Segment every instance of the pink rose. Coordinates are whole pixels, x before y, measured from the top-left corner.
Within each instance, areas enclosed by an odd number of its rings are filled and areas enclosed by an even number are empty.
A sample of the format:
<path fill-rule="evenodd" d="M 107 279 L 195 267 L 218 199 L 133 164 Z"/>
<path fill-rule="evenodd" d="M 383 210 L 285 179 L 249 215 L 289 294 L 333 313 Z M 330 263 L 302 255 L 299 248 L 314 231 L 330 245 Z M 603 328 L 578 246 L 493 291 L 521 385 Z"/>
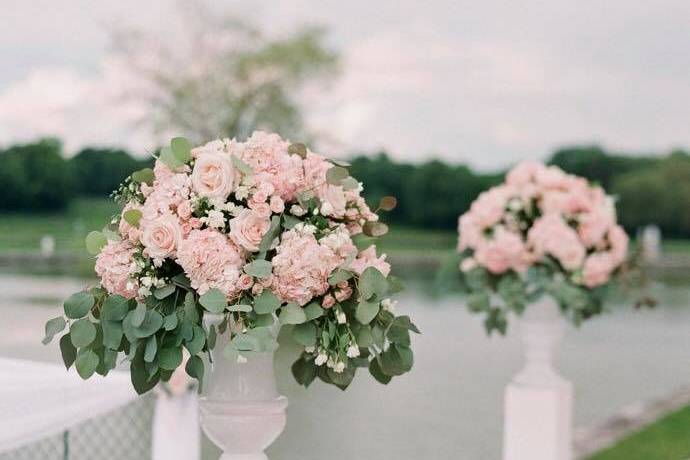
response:
<path fill-rule="evenodd" d="M 176 217 L 169 214 L 157 218 L 151 221 L 142 221 L 143 230 L 141 239 L 148 255 L 155 259 L 163 259 L 174 254 L 178 244 L 181 239 L 182 230 Z"/>
<path fill-rule="evenodd" d="M 347 286 L 343 287 L 335 292 L 335 297 L 338 302 L 342 302 L 348 299 L 352 296 L 353 292 L 353 290 L 351 286 L 347 285 Z"/>
<path fill-rule="evenodd" d="M 249 203 L 249 208 L 253 210 L 256 213 L 262 216 L 270 217 L 272 212 L 269 204 L 265 202 L 258 203 L 251 201 Z"/>
<path fill-rule="evenodd" d="M 191 177 L 193 189 L 201 196 L 216 199 L 225 200 L 233 190 L 235 170 L 230 157 L 228 154 L 219 152 L 204 152 L 197 157 Z"/>
<path fill-rule="evenodd" d="M 230 297 L 237 295 L 241 290 L 239 286 L 240 270 L 244 262 L 240 249 L 224 235 L 212 229 L 192 230 L 188 237 L 180 243 L 177 252 L 177 261 L 189 278 L 194 289 L 201 295 L 213 288 L 217 288 Z"/>
<path fill-rule="evenodd" d="M 238 282 L 238 288 L 241 290 L 245 290 L 250 289 L 254 285 L 254 281 L 252 277 L 249 275 L 245 273 L 244 273 L 240 275 Z"/>
<path fill-rule="evenodd" d="M 133 260 L 133 256 L 135 252 L 135 247 L 127 240 L 120 241 L 110 241 L 107 245 L 103 247 L 96 260 L 95 266 L 95 270 L 101 281 L 101 285 L 111 294 L 117 294 L 127 298 L 134 298 L 137 294 L 138 286 L 135 280 L 130 278 L 130 266 Z"/>
<path fill-rule="evenodd" d="M 272 196 L 270 200 L 270 208 L 273 213 L 280 214 L 284 211 L 285 207 L 284 202 L 279 196 Z"/>
<path fill-rule="evenodd" d="M 502 185 L 491 188 L 487 191 L 481 193 L 472 205 L 469 212 L 472 216 L 479 228 L 484 229 L 494 225 L 503 219 L 509 199 L 514 195 L 514 190 L 506 185 Z"/>
<path fill-rule="evenodd" d="M 350 268 L 360 276 L 368 267 L 374 267 L 386 277 L 389 275 L 391 269 L 390 264 L 385 261 L 387 255 L 383 254 L 379 258 L 376 253 L 376 245 L 371 245 L 365 250 L 359 253 L 358 257 L 350 264 Z"/>
<path fill-rule="evenodd" d="M 592 288 L 593 287 L 604 284 L 609 280 L 611 272 L 615 269 L 614 261 L 609 252 L 600 252 L 589 255 L 584 263 L 583 272 L 583 279 L 585 286 Z"/>
<path fill-rule="evenodd" d="M 243 209 L 239 215 L 230 220 L 230 237 L 235 243 L 247 250 L 253 252 L 259 250 L 259 245 L 263 237 L 270 227 L 270 221 L 267 215 L 248 209 Z"/>
<path fill-rule="evenodd" d="M 332 308 L 335 304 L 335 298 L 330 294 L 328 294 L 324 296 L 321 306 L 325 309 L 327 309 Z"/>

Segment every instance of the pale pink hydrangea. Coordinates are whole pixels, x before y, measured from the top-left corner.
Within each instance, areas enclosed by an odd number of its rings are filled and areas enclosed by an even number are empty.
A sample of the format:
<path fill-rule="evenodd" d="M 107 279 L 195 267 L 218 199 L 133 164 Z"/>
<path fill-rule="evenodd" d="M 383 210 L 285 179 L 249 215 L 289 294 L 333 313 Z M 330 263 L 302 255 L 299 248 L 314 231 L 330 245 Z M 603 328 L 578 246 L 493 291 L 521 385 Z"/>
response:
<path fill-rule="evenodd" d="M 559 214 L 549 214 L 538 219 L 531 228 L 528 234 L 528 241 L 536 256 L 540 257 L 544 255 L 549 254 L 558 260 L 565 269 L 570 270 L 575 270 L 581 267 L 586 254 L 585 248 L 581 242 L 576 231 L 568 225 Z"/>
<path fill-rule="evenodd" d="M 478 197 L 472 204 L 469 212 L 473 217 L 478 226 L 482 229 L 490 227 L 498 223 L 504 216 L 509 199 L 515 195 L 515 190 L 511 187 L 504 185 L 500 185 L 481 193 Z"/>
<path fill-rule="evenodd" d="M 521 236 L 504 228 L 498 227 L 491 238 L 483 240 L 476 249 L 474 256 L 475 261 L 488 269 L 491 272 L 497 274 L 503 273 L 511 269 L 520 272 L 524 271 L 528 268 L 530 260 L 530 255 L 524 242 Z"/>
<path fill-rule="evenodd" d="M 174 173 L 158 159 L 154 167 L 155 179 L 151 192 L 148 195 L 142 209 L 144 219 L 152 220 L 161 215 L 167 214 L 171 212 L 175 212 L 178 206 L 189 199 L 191 184 L 188 167 L 181 168 L 181 172 Z"/>
<path fill-rule="evenodd" d="M 272 288 L 276 295 L 283 300 L 303 306 L 316 296 L 324 294 L 329 289 L 328 277 L 339 264 L 339 257 L 329 248 L 320 244 L 311 233 L 301 233 L 295 230 L 290 230 L 284 233 L 280 245 L 276 248 L 277 254 L 272 258 L 273 272 Z"/>
<path fill-rule="evenodd" d="M 135 280 L 131 279 L 130 269 L 136 249 L 132 243 L 126 240 L 120 241 L 110 241 L 103 247 L 96 260 L 95 266 L 95 270 L 101 281 L 101 285 L 111 294 L 118 295 L 128 298 L 134 298 L 137 294 L 138 286 Z"/>
<path fill-rule="evenodd" d="M 386 255 L 377 256 L 376 251 L 376 245 L 372 245 L 363 251 L 361 251 L 351 264 L 350 267 L 356 274 L 360 275 L 369 267 L 374 267 L 386 277 L 389 275 L 391 268 L 390 264 L 386 260 Z"/>
<path fill-rule="evenodd" d="M 230 238 L 238 245 L 248 251 L 258 251 L 260 242 L 270 227 L 270 209 L 268 214 L 250 209 L 243 209 L 237 216 L 230 220 Z"/>
<path fill-rule="evenodd" d="M 614 225 L 609 231 L 608 238 L 611 247 L 610 251 L 615 265 L 621 265 L 626 259 L 628 251 L 629 239 L 623 228 L 618 225 Z"/>
<path fill-rule="evenodd" d="M 542 172 L 545 167 L 542 163 L 536 161 L 528 160 L 520 163 L 510 170 L 506 176 L 506 183 L 512 186 L 521 187 L 535 181 L 537 174 Z"/>
<path fill-rule="evenodd" d="M 484 240 L 483 228 L 478 224 L 474 214 L 468 212 L 460 217 L 458 223 L 459 240 L 458 241 L 458 251 L 462 251 L 469 248 L 474 249 L 478 247 Z"/>
<path fill-rule="evenodd" d="M 276 134 L 270 134 L 256 130 L 242 146 L 239 158 L 251 167 L 256 177 L 270 182 L 273 186 L 276 194 L 284 200 L 289 201 L 293 199 L 300 185 L 304 183 L 304 170 L 302 166 L 302 159 L 297 155 L 288 154 L 289 143 Z"/>
<path fill-rule="evenodd" d="M 241 273 L 241 268 L 244 262 L 240 249 L 224 235 L 214 230 L 206 229 L 202 230 L 192 230 L 187 238 L 181 242 L 177 251 L 177 262 L 182 268 L 190 280 L 193 288 L 201 295 L 213 288 L 219 289 L 229 297 L 233 297 L 240 291 L 239 280 Z"/>

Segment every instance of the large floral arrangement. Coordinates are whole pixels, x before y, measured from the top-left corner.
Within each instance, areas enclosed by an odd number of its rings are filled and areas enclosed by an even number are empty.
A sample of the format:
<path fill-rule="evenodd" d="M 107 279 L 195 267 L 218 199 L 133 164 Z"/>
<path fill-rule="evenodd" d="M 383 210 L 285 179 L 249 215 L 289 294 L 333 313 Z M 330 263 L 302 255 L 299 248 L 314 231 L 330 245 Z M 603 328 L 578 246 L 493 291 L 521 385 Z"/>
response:
<path fill-rule="evenodd" d="M 585 179 L 565 173 L 559 168 L 529 161 L 518 165 L 508 172 L 505 182 L 482 193 L 472 205 L 469 211 L 460 217 L 458 250 L 461 255 L 460 268 L 469 291 L 468 304 L 471 310 L 485 312 L 487 331 L 506 331 L 508 310 L 521 313 L 527 304 L 545 294 L 553 296 L 561 306 L 561 310 L 577 323 L 601 312 L 605 289 L 612 277 L 625 264 L 628 247 L 628 236 L 617 223 L 614 201 L 600 187 L 589 184 Z"/>
<path fill-rule="evenodd" d="M 388 230 L 361 197 L 362 185 L 349 175 L 346 165 L 330 161 L 308 150 L 303 144 L 291 144 L 277 135 L 257 131 L 245 142 L 219 139 L 193 149 L 185 138 L 176 138 L 161 151 L 154 168 L 135 172 L 113 195 L 122 205 L 122 211 L 103 232 L 89 233 L 86 247 L 97 256 L 95 267 L 101 285 L 70 296 L 64 304 L 65 316 L 50 320 L 46 326 L 46 342 L 68 326 L 70 330 L 60 340 L 61 353 L 68 368 L 73 364 L 84 379 L 95 372 L 104 375 L 116 366 L 120 352 L 129 360 L 133 385 L 140 394 L 167 380 L 183 365 L 189 375 L 201 381 L 204 374 L 204 355 L 214 348 L 218 334 L 231 334 L 231 343 L 221 351 L 227 359 L 245 360 L 247 353 L 271 351 L 275 347 L 274 322 L 291 327 L 290 334 L 304 351 L 291 368 L 297 381 L 307 387 L 316 377 L 344 389 L 350 384 L 358 367 L 366 367 L 383 384 L 411 369 L 410 331 L 419 332 L 407 316 L 394 315 L 395 301 L 389 297 L 399 290 L 399 284 L 391 275 L 385 255 L 377 256 L 374 240 Z M 395 206 L 395 198 L 385 197 L 378 209 L 389 210 Z M 183 349 L 187 349 L 189 358 L 183 363 Z M 215 321 L 203 321 L 210 314 Z"/>

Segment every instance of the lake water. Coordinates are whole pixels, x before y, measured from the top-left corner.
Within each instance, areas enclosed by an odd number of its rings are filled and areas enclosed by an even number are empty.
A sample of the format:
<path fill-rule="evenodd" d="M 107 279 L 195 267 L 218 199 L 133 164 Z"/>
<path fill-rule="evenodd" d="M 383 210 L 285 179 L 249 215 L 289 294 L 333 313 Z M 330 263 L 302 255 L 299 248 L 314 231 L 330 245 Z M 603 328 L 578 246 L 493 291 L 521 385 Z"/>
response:
<path fill-rule="evenodd" d="M 418 458 L 483 460 L 500 458 L 503 388 L 521 364 L 520 344 L 514 326 L 506 337 L 486 338 L 480 318 L 467 313 L 459 296 L 435 298 L 427 294 L 424 286 L 412 284 L 399 298 L 398 310 L 411 315 L 424 334 L 415 338 L 415 369 L 384 388 L 363 372 L 346 392 L 316 382 L 307 391 L 294 383 L 288 370 L 293 358 L 289 349 L 279 349 L 277 363 L 280 389 L 290 400 L 287 429 L 268 452 L 272 460 L 397 460 Z M 575 424 L 584 426 L 604 419 L 625 406 L 638 400 L 661 397 L 690 382 L 690 289 L 686 286 L 658 286 L 654 290 L 661 303 L 655 310 L 637 311 L 622 305 L 611 307 L 612 312 L 588 322 L 578 330 L 568 325 L 558 361 L 558 367 L 574 384 L 576 395 Z M 83 280 L 66 277 L 1 274 L 0 282 L 0 356 L 58 362 L 59 352 L 55 343 L 45 348 L 40 344 L 44 321 L 61 313 L 61 299 L 85 285 Z M 206 445 L 204 458 L 213 458 L 213 449 Z"/>

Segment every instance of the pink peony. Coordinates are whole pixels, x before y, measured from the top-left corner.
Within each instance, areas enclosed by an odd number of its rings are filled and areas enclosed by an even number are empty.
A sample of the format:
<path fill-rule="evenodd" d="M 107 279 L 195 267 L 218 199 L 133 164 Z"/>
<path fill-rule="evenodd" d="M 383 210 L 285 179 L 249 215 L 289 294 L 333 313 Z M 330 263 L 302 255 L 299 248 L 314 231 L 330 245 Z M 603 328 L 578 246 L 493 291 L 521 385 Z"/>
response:
<path fill-rule="evenodd" d="M 615 262 L 610 252 L 599 252 L 589 255 L 584 263 L 583 272 L 583 281 L 586 286 L 591 288 L 600 285 L 604 284 L 609 281 L 610 275 L 615 268 Z"/>
<path fill-rule="evenodd" d="M 528 241 L 538 258 L 548 253 L 557 259 L 566 270 L 575 270 L 581 267 L 585 257 L 586 253 L 585 249 L 580 240 L 576 231 L 566 224 L 562 217 L 557 214 L 548 214 L 538 219 L 528 233 Z"/>
<path fill-rule="evenodd" d="M 192 230 L 188 237 L 180 243 L 177 253 L 177 261 L 189 278 L 192 286 L 201 296 L 212 288 L 218 288 L 229 297 L 233 297 L 240 291 L 239 280 L 241 273 L 241 267 L 244 262 L 239 248 L 224 235 L 212 229 Z"/>
<path fill-rule="evenodd" d="M 182 231 L 179 222 L 175 216 L 169 214 L 158 217 L 151 221 L 146 221 L 142 220 L 142 233 L 141 240 L 145 248 L 146 254 L 152 258 L 157 259 L 163 259 L 170 256 L 173 256 L 182 236 Z"/>
<path fill-rule="evenodd" d="M 213 152 L 205 151 L 198 155 L 191 176 L 192 187 L 199 196 L 215 199 L 225 200 L 234 189 L 235 177 L 235 170 L 230 155 L 224 152 Z"/>
<path fill-rule="evenodd" d="M 379 258 L 376 253 L 376 245 L 371 245 L 365 250 L 359 253 L 358 257 L 350 264 L 350 268 L 360 276 L 368 267 L 374 267 L 386 277 L 389 275 L 391 269 L 390 264 L 385 261 L 387 255 L 383 254 Z"/>
<path fill-rule="evenodd" d="M 138 287 L 135 280 L 130 279 L 130 267 L 136 249 L 130 242 L 126 240 L 120 241 L 110 241 L 107 245 L 103 247 L 96 260 L 95 266 L 95 270 L 101 281 L 101 285 L 111 294 L 116 294 L 128 298 L 134 298 L 137 294 Z"/>
<path fill-rule="evenodd" d="M 329 289 L 328 276 L 339 265 L 339 257 L 329 248 L 320 244 L 312 234 L 289 230 L 283 234 L 282 241 L 276 249 L 277 253 L 272 259 L 273 269 L 273 275 L 272 288 L 275 294 L 284 301 L 294 302 L 301 306 L 306 304 L 314 297 L 324 294 Z"/>
<path fill-rule="evenodd" d="M 248 251 L 258 251 L 260 242 L 270 226 L 270 209 L 267 216 L 265 213 L 248 209 L 244 209 L 237 216 L 230 220 L 230 237 L 234 242 Z"/>
<path fill-rule="evenodd" d="M 529 254 L 525 245 L 520 235 L 502 228 L 498 228 L 490 239 L 484 240 L 477 248 L 474 257 L 477 263 L 493 273 L 500 274 L 512 269 L 521 272 L 527 270 L 529 263 Z"/>

